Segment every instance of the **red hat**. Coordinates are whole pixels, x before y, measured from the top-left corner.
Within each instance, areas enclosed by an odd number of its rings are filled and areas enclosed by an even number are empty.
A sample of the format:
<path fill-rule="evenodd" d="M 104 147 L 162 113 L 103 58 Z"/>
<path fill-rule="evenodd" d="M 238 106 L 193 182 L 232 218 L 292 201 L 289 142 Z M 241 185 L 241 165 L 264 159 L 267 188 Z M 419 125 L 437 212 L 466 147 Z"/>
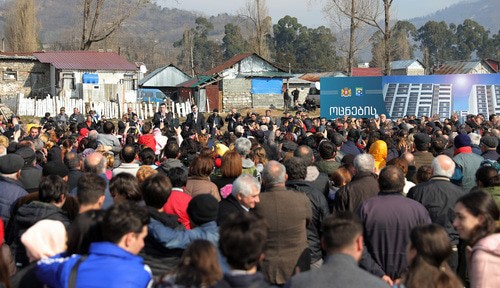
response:
<path fill-rule="evenodd" d="M 89 132 L 90 131 L 86 128 L 81 128 L 79 132 L 81 136 L 86 137 L 88 136 Z"/>

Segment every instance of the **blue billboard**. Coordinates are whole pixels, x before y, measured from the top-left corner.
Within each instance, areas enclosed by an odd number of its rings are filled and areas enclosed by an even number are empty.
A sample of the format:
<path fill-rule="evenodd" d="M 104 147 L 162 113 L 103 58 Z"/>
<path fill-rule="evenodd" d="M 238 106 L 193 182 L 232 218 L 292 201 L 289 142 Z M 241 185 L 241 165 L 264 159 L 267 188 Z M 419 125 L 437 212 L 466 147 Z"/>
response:
<path fill-rule="evenodd" d="M 325 117 L 328 119 L 342 117 L 346 115 L 357 117 L 374 117 L 378 114 L 387 114 L 384 103 L 381 84 L 382 82 L 382 77 L 330 77 L 328 78 L 321 78 L 320 83 L 320 111 L 321 117 Z"/>
<path fill-rule="evenodd" d="M 437 115 L 441 118 L 448 118 L 454 113 L 463 114 L 476 114 L 481 113 L 485 115 L 500 114 L 500 74 L 452 74 L 448 75 L 401 76 L 321 78 L 321 117 L 334 118 L 346 115 L 357 117 L 374 117 L 378 114 L 385 114 L 389 117 L 400 118 L 406 115 L 427 116 Z"/>

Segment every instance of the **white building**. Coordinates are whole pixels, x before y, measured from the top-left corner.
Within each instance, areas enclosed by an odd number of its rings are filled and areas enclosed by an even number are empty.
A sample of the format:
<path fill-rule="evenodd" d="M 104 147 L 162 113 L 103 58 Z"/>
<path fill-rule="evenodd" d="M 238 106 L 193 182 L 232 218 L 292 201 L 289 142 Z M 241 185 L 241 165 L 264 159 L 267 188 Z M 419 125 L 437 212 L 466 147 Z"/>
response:
<path fill-rule="evenodd" d="M 500 114 L 500 85 L 485 85 L 477 84 L 473 85 L 469 96 L 469 114 L 483 114 L 487 118 L 492 114 Z"/>
<path fill-rule="evenodd" d="M 399 118 L 406 115 L 427 116 L 438 114 L 440 118 L 450 118 L 452 111 L 452 84 L 413 83 L 389 83 L 384 86 L 384 100 L 387 111 L 394 118 Z"/>

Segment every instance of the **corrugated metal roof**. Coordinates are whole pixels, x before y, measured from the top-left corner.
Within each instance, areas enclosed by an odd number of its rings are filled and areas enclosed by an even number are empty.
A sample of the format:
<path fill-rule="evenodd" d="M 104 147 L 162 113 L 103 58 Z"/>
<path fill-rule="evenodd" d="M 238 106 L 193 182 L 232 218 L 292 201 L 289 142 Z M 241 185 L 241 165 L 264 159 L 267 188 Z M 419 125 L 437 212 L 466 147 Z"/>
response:
<path fill-rule="evenodd" d="M 285 71 L 272 63 L 255 53 L 243 53 L 234 56 L 228 60 L 221 64 L 203 73 L 203 75 L 213 75 L 221 72 L 233 66 L 241 61 L 246 58 L 251 56 L 255 56 L 270 64 L 271 66 L 275 67 L 278 71 L 283 72 Z"/>
<path fill-rule="evenodd" d="M 239 75 L 243 77 L 255 77 L 274 78 L 290 78 L 294 77 L 294 75 L 289 73 L 277 71 L 261 71 L 263 72 L 244 73 L 240 73 Z"/>
<path fill-rule="evenodd" d="M 75 70 L 109 70 L 132 71 L 139 70 L 135 64 L 128 61 L 116 53 L 112 52 L 82 51 L 51 51 L 49 52 L 36 52 L 32 54 L 41 62 L 52 64 L 56 69 Z"/>
<path fill-rule="evenodd" d="M 421 64 L 423 67 L 423 64 L 418 60 L 412 59 L 408 59 L 410 60 L 400 60 L 392 61 L 391 64 L 391 69 L 393 70 L 406 69 L 414 63 L 417 62 Z"/>
<path fill-rule="evenodd" d="M 330 72 L 310 73 L 306 73 L 299 77 L 300 79 L 312 82 L 316 82 L 320 81 L 320 78 L 327 77 L 337 77 L 341 75 L 346 76 L 340 72 L 335 71 L 334 72 Z"/>
<path fill-rule="evenodd" d="M 253 55 L 255 53 L 243 53 L 234 56 L 228 60 L 217 66 L 203 73 L 203 75 L 212 75 L 220 72 L 233 66 L 237 63 L 246 58 Z"/>
<path fill-rule="evenodd" d="M 33 56 L 33 53 L 27 52 L 1 52 L 0 55 L 0 59 L 13 60 L 31 60 L 35 61 L 38 59 L 37 58 Z"/>
<path fill-rule="evenodd" d="M 357 76 L 355 77 L 364 76 L 382 76 L 382 73 L 381 68 L 357 68 L 353 67 L 352 70 L 352 76 Z"/>
<path fill-rule="evenodd" d="M 192 78 L 191 77 L 174 65 L 172 64 L 166 66 L 158 68 L 144 77 L 144 78 L 139 81 L 139 85 L 142 85 L 150 87 L 174 87 L 181 83 L 182 83 Z"/>
<path fill-rule="evenodd" d="M 210 76 L 197 76 L 185 82 L 178 84 L 177 87 L 192 88 L 194 88 L 209 81 L 210 80 L 214 78 Z"/>
<path fill-rule="evenodd" d="M 479 65 L 482 65 L 486 70 L 490 70 L 491 74 L 496 72 L 486 63 L 482 60 L 477 60 L 475 61 L 448 61 L 443 64 L 439 68 L 435 70 L 433 74 L 469 74 L 473 70 Z"/>

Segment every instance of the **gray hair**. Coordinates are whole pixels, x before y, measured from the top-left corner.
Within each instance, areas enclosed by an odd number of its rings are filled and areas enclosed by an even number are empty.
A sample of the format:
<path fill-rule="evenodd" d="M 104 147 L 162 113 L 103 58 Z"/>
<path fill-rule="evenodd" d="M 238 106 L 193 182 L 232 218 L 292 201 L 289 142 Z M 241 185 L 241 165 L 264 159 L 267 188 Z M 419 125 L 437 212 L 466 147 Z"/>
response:
<path fill-rule="evenodd" d="M 91 141 L 96 141 L 97 139 L 98 132 L 95 130 L 91 130 L 90 132 L 89 130 L 88 136 L 88 140 Z"/>
<path fill-rule="evenodd" d="M 433 159 L 431 166 L 433 171 L 433 176 L 441 176 L 445 177 L 450 178 L 452 177 L 455 171 L 455 162 L 448 156 L 444 155 L 440 155 Z"/>
<path fill-rule="evenodd" d="M 252 144 L 250 140 L 246 138 L 242 137 L 239 137 L 235 142 L 235 150 L 239 155 L 243 156 L 247 156 L 250 152 Z"/>
<path fill-rule="evenodd" d="M 273 161 L 270 161 L 266 164 L 262 173 L 262 179 L 265 185 L 268 186 L 285 183 L 286 179 L 286 170 L 285 166 L 280 163 L 276 161 L 272 160 Z"/>
<path fill-rule="evenodd" d="M 375 163 L 374 158 L 371 154 L 365 153 L 364 154 L 360 154 L 355 157 L 354 160 L 353 164 L 357 172 L 373 172 L 375 167 Z"/>
<path fill-rule="evenodd" d="M 260 191 L 261 187 L 261 185 L 257 180 L 256 178 L 251 175 L 247 174 L 243 174 L 236 178 L 232 185 L 232 194 L 235 198 L 238 194 L 240 194 L 244 197 L 250 196 L 254 190 Z"/>
<path fill-rule="evenodd" d="M 471 140 L 471 143 L 474 145 L 479 145 L 480 143 L 481 136 L 479 134 L 475 133 L 469 133 L 468 135 Z"/>

